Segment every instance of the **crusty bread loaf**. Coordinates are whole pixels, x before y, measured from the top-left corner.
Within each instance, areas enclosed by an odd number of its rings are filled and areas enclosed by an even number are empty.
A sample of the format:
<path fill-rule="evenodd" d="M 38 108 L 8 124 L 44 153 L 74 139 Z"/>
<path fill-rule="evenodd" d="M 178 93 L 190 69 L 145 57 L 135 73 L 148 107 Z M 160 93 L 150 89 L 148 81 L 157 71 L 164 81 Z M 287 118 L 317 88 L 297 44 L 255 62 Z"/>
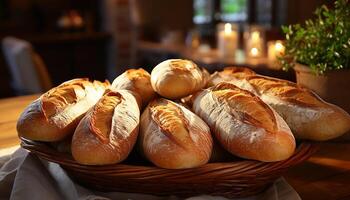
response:
<path fill-rule="evenodd" d="M 109 82 L 102 83 L 98 81 L 91 82 L 86 79 L 73 79 L 62 84 L 50 90 L 42 95 L 28 106 L 21 115 L 17 123 L 17 130 L 20 137 L 22 137 L 33 140 L 42 141 L 58 141 L 63 139 L 74 132 L 75 128 L 83 116 L 99 99 L 103 94 L 105 90 L 109 86 Z"/>
<path fill-rule="evenodd" d="M 235 155 L 245 158 L 268 162 L 284 160 L 290 157 L 293 153 L 295 149 L 295 140 L 289 128 L 283 119 L 271 108 L 256 96 L 249 92 L 241 89 L 229 83 L 221 83 L 217 85 L 201 92 L 194 96 L 193 109 L 210 127 L 216 138 L 222 145 L 225 149 Z"/>
<path fill-rule="evenodd" d="M 248 74 L 237 76 L 233 71 L 230 82 L 241 88 L 248 90 L 257 95 L 266 103 L 275 109 L 284 119 L 292 130 L 294 135 L 298 138 L 322 141 L 338 137 L 350 130 L 350 115 L 340 108 L 324 101 L 313 92 L 294 83 L 280 79 L 257 75 Z"/>
<path fill-rule="evenodd" d="M 177 59 L 171 59 L 162 62 L 155 67 L 152 71 L 151 76 L 151 83 L 154 90 L 159 94 L 164 97 L 171 99 L 176 99 L 187 96 L 199 90 L 205 86 L 209 77 L 208 72 L 204 69 L 199 68 L 196 64 L 191 61 L 187 60 Z"/>
<path fill-rule="evenodd" d="M 157 166 L 170 169 L 179 169 L 196 167 L 207 163 L 210 158 L 212 150 L 212 140 L 209 128 L 201 119 L 189 110 L 184 107 L 169 100 L 163 99 L 156 99 L 149 104 L 144 111 L 141 117 L 141 124 L 139 140 L 144 156 Z"/>
<path fill-rule="evenodd" d="M 132 91 L 139 95 L 142 101 L 143 106 L 146 106 L 150 100 L 152 100 L 156 95 L 151 85 L 151 81 L 150 80 L 151 76 L 148 72 L 141 68 L 137 69 L 130 69 L 126 71 L 115 79 L 112 84 L 112 88 L 119 89 L 124 89 Z"/>
<path fill-rule="evenodd" d="M 246 79 L 259 95 L 263 101 L 271 106 L 283 117 L 290 127 L 297 138 L 309 139 L 313 140 L 322 141 L 338 137 L 350 130 L 350 115 L 340 108 L 332 104 L 327 103 L 310 90 L 301 87 L 291 82 L 262 76 L 251 76 Z"/>
<path fill-rule="evenodd" d="M 136 99 L 129 90 L 108 90 L 104 95 L 88 113 L 84 117 L 80 122 L 75 131 L 73 136 L 71 149 L 74 159 L 81 164 L 92 165 L 101 165 L 117 163 L 123 161 L 131 151 L 136 141 L 138 135 L 140 111 Z"/>
<path fill-rule="evenodd" d="M 214 72 L 210 77 L 208 82 L 207 85 L 209 87 L 216 85 L 221 82 L 226 82 L 230 81 L 235 78 L 240 79 L 244 78 L 248 76 L 255 75 L 256 73 L 252 70 L 249 69 L 245 67 L 227 67 L 222 70 L 223 71 L 218 72 Z"/>

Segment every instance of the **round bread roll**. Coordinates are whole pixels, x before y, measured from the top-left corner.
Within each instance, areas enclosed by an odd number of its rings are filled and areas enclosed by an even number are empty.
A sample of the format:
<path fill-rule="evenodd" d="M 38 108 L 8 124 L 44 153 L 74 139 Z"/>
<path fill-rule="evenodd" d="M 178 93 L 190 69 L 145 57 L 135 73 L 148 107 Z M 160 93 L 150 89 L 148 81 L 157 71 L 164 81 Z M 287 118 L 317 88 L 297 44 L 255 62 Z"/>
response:
<path fill-rule="evenodd" d="M 62 140 L 68 136 L 73 134 L 74 130 L 82 117 L 99 99 L 103 94 L 106 88 L 109 87 L 109 82 L 102 83 L 98 81 L 91 82 L 87 79 L 73 79 L 51 89 L 42 95 L 28 106 L 21 115 L 17 123 L 17 131 L 19 136 L 29 139 L 39 141 L 45 141 L 50 142 Z"/>
<path fill-rule="evenodd" d="M 141 68 L 137 69 L 130 69 L 126 71 L 115 79 L 112 84 L 112 88 L 119 89 L 124 89 L 132 91 L 139 95 L 142 101 L 142 105 L 145 106 L 147 105 L 149 101 L 153 99 L 156 95 L 151 85 L 151 81 L 150 80 L 151 76 L 148 72 Z"/>
<path fill-rule="evenodd" d="M 102 165 L 118 163 L 124 160 L 130 153 L 136 141 L 138 135 L 140 111 L 135 97 L 127 90 L 118 90 L 114 91 L 107 91 L 104 95 L 90 111 L 86 114 L 77 127 L 73 135 L 71 148 L 74 159 L 79 163 L 87 165 Z"/>
<path fill-rule="evenodd" d="M 169 100 L 163 99 L 156 99 L 147 106 L 141 117 L 141 125 L 139 141 L 144 155 L 154 164 L 159 167 L 171 169 L 177 169 L 192 168 L 206 164 L 209 160 L 211 155 L 213 142 L 210 133 L 209 127 L 196 115 L 184 107 Z"/>
<path fill-rule="evenodd" d="M 290 157 L 294 152 L 296 144 L 290 129 L 284 120 L 271 108 L 256 96 L 249 92 L 241 89 L 229 83 L 221 83 L 213 87 L 202 91 L 194 97 L 193 109 L 210 127 L 217 139 L 226 150 L 237 156 L 244 158 L 268 162 L 284 160 Z"/>
<path fill-rule="evenodd" d="M 205 86 L 209 77 L 209 73 L 205 69 L 201 69 L 194 63 L 192 61 L 179 59 L 171 59 L 162 62 L 155 67 L 152 71 L 151 76 L 151 83 L 154 90 L 159 94 L 164 97 L 171 99 L 176 99 L 187 96 L 199 90 Z"/>

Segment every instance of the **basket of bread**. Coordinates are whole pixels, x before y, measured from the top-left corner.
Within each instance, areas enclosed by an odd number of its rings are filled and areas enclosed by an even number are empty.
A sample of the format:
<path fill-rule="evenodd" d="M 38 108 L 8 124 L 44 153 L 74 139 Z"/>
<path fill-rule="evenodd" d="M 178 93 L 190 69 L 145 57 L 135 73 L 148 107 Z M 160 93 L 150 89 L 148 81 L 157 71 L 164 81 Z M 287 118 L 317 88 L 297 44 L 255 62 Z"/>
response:
<path fill-rule="evenodd" d="M 150 74 L 142 69 L 131 69 L 118 76 L 112 83 L 75 79 L 65 82 L 43 94 L 24 110 L 17 123 L 17 131 L 22 141 L 21 146 L 43 159 L 59 164 L 71 178 L 87 187 L 103 191 L 115 191 L 167 195 L 190 196 L 200 194 L 218 195 L 228 197 L 242 197 L 257 194 L 266 188 L 287 169 L 309 158 L 317 149 L 317 142 L 331 139 L 341 135 L 350 129 L 350 115 L 340 108 L 324 101 L 311 91 L 288 81 L 262 76 L 247 68 L 229 67 L 211 74 L 191 61 L 179 59 L 171 59 L 159 63 Z"/>

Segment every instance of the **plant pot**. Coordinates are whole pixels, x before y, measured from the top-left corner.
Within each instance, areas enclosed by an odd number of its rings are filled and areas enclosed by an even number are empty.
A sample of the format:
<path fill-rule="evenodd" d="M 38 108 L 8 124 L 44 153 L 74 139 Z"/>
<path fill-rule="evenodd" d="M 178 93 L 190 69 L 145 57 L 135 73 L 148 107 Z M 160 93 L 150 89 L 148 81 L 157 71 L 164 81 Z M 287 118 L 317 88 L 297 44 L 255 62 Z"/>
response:
<path fill-rule="evenodd" d="M 294 68 L 296 75 L 297 83 L 312 90 L 316 93 L 323 99 L 328 102 L 335 104 L 342 108 L 350 114 L 350 70 L 348 69 L 336 70 L 324 73 L 323 75 L 317 75 L 312 72 L 310 68 L 304 65 L 300 64 L 296 64 Z"/>

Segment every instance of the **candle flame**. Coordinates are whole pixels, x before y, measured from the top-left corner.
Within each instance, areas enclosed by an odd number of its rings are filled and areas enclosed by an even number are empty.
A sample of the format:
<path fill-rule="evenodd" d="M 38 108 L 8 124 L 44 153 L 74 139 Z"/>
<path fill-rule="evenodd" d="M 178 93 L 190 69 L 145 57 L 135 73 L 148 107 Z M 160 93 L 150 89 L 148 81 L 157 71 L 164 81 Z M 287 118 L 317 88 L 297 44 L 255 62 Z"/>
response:
<path fill-rule="evenodd" d="M 258 55 L 259 51 L 257 48 L 253 47 L 250 51 L 251 55 L 255 57 L 256 56 Z"/>
<path fill-rule="evenodd" d="M 226 23 L 224 26 L 224 29 L 225 33 L 231 33 L 232 31 L 232 25 L 230 23 Z"/>
<path fill-rule="evenodd" d="M 280 52 L 284 50 L 284 48 L 283 44 L 279 41 L 278 40 L 275 44 L 275 47 L 276 51 Z"/>

